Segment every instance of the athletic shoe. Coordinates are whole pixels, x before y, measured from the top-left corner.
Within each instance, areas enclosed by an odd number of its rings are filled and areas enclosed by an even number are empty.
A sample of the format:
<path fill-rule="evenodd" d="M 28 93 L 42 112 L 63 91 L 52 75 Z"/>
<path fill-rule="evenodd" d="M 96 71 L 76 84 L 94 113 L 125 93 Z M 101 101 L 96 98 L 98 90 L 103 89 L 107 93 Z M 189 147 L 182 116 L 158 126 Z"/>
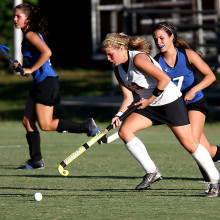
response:
<path fill-rule="evenodd" d="M 87 135 L 90 136 L 94 137 L 95 136 L 100 132 L 100 131 L 97 126 L 93 118 L 91 118 L 87 120 L 88 127 L 88 131 Z"/>
<path fill-rule="evenodd" d="M 157 169 L 154 173 L 148 173 L 143 177 L 143 181 L 141 183 L 137 185 L 136 189 L 139 190 L 143 190 L 149 188 L 152 183 L 153 185 L 153 183 L 163 179 L 162 173 Z"/>
<path fill-rule="evenodd" d="M 211 184 L 210 183 L 209 188 L 206 192 L 205 197 L 218 197 L 219 195 L 219 184 L 218 183 L 216 184 Z"/>
<path fill-rule="evenodd" d="M 17 168 L 21 170 L 24 169 L 43 169 L 45 168 L 45 164 L 44 159 L 42 159 L 38 161 L 30 159 L 30 160 L 27 161 L 26 164 L 19 167 Z"/>

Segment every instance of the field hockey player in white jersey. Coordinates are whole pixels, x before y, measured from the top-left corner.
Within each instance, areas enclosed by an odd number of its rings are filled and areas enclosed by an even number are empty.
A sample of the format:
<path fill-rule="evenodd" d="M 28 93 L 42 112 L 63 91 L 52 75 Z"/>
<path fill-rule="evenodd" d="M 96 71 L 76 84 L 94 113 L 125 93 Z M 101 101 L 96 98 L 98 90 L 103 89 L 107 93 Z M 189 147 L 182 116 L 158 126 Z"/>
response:
<path fill-rule="evenodd" d="M 131 37 L 125 34 L 119 33 L 111 33 L 106 36 L 102 46 L 108 60 L 115 66 L 114 71 L 124 97 L 118 112 L 112 120 L 115 128 L 120 126 L 119 135 L 124 142 L 126 147 L 141 165 L 146 173 L 143 178 L 143 180 L 135 189 L 142 190 L 149 188 L 153 183 L 162 179 L 162 174 L 150 157 L 145 146 L 139 138 L 135 134 L 139 131 L 154 125 L 161 124 L 167 124 L 182 145 L 192 156 L 207 174 L 211 183 L 208 190 L 205 195 L 207 197 L 215 197 L 219 196 L 219 188 L 220 176 L 218 171 L 215 166 L 209 153 L 203 146 L 194 140 L 189 122 L 187 110 L 180 91 L 173 83 L 170 79 L 162 70 L 160 66 L 149 54 L 149 46 L 145 38 L 135 37 Z M 122 125 L 118 117 L 123 114 L 134 101 L 133 92 L 137 93 L 141 98 L 135 105 L 142 105 L 124 121 Z"/>

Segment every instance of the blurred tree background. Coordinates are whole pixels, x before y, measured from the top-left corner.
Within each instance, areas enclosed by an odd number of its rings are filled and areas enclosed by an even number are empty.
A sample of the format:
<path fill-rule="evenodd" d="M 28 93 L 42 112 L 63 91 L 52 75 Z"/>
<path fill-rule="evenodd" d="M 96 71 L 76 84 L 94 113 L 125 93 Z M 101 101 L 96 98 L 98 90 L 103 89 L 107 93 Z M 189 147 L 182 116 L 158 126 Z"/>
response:
<path fill-rule="evenodd" d="M 9 47 L 10 49 L 10 55 L 12 55 L 13 49 L 13 6 L 13 0 L 0 0 L 0 43 L 1 45 L 5 45 Z M 0 69 L 7 68 L 10 66 L 9 62 L 4 59 L 0 59 Z M 39 1 L 37 0 L 28 0 L 24 2 L 27 3 L 37 6 L 39 5 Z"/>

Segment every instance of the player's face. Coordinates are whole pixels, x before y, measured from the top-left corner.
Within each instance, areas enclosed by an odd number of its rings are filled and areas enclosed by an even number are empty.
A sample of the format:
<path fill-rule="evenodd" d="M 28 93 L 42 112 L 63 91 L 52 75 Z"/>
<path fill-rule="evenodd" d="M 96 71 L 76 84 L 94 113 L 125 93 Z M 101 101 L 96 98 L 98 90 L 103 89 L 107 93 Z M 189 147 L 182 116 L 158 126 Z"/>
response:
<path fill-rule="evenodd" d="M 14 13 L 14 20 L 13 18 L 14 22 L 14 26 L 19 29 L 25 29 L 25 28 L 27 24 L 27 17 L 23 12 L 21 9 L 16 9 Z"/>
<path fill-rule="evenodd" d="M 109 48 L 105 48 L 104 50 L 108 60 L 110 62 L 114 65 L 117 66 L 125 62 L 127 61 L 125 60 L 123 51 L 124 51 L 122 47 L 118 48 L 120 49 L 115 49 L 111 47 L 107 47 Z"/>
<path fill-rule="evenodd" d="M 170 45 L 173 45 L 173 35 L 169 36 L 163 29 L 159 29 L 154 32 L 154 38 L 155 44 L 160 51 L 160 52 L 164 52 L 168 50 L 170 47 Z"/>

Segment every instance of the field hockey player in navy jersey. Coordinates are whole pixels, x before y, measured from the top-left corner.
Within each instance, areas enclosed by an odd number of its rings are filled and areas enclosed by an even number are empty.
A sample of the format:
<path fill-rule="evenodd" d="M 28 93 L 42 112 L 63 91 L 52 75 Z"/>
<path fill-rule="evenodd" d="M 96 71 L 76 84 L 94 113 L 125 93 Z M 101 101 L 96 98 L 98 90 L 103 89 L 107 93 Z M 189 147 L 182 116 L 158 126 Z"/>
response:
<path fill-rule="evenodd" d="M 208 111 L 207 102 L 202 91 L 214 82 L 216 78 L 214 74 L 207 64 L 202 60 L 201 56 L 201 52 L 191 50 L 187 42 L 179 38 L 175 29 L 174 26 L 167 22 L 160 22 L 153 27 L 152 32 L 156 45 L 160 52 L 154 57 L 159 63 L 163 70 L 179 88 L 183 95 L 184 100 L 186 104 L 193 135 L 195 140 L 204 146 L 209 152 L 214 162 L 220 162 L 220 147 L 215 145 L 210 145 L 203 131 L 204 126 Z M 203 76 L 202 80 L 197 83 L 195 76 L 195 71 L 200 72 Z M 207 183 L 209 181 L 207 176 L 205 172 L 200 168 L 201 172 L 204 178 Z"/>
<path fill-rule="evenodd" d="M 23 67 L 23 75 L 32 75 L 33 79 L 33 87 L 30 92 L 26 105 L 22 122 L 27 132 L 26 137 L 29 148 L 30 158 L 24 165 L 19 167 L 19 169 L 41 169 L 45 167 L 45 163 L 41 153 L 40 138 L 40 134 L 35 123 L 37 122 L 42 131 L 51 131 L 77 133 L 85 133 L 89 136 L 95 136 L 99 131 L 93 119 L 91 118 L 82 123 L 70 121 L 62 119 L 53 119 L 54 106 L 59 103 L 60 98 L 58 94 L 59 92 L 59 87 L 58 76 L 54 71 L 50 61 L 50 57 L 52 54 L 50 49 L 44 41 L 44 37 L 46 34 L 46 23 L 41 14 L 40 9 L 24 3 L 16 6 L 14 10 L 14 26 L 17 28 L 22 30 L 23 34 L 22 50 L 23 56 L 28 60 L 28 66 Z M 15 71 L 17 68 L 19 63 L 15 61 L 14 65 Z"/>

